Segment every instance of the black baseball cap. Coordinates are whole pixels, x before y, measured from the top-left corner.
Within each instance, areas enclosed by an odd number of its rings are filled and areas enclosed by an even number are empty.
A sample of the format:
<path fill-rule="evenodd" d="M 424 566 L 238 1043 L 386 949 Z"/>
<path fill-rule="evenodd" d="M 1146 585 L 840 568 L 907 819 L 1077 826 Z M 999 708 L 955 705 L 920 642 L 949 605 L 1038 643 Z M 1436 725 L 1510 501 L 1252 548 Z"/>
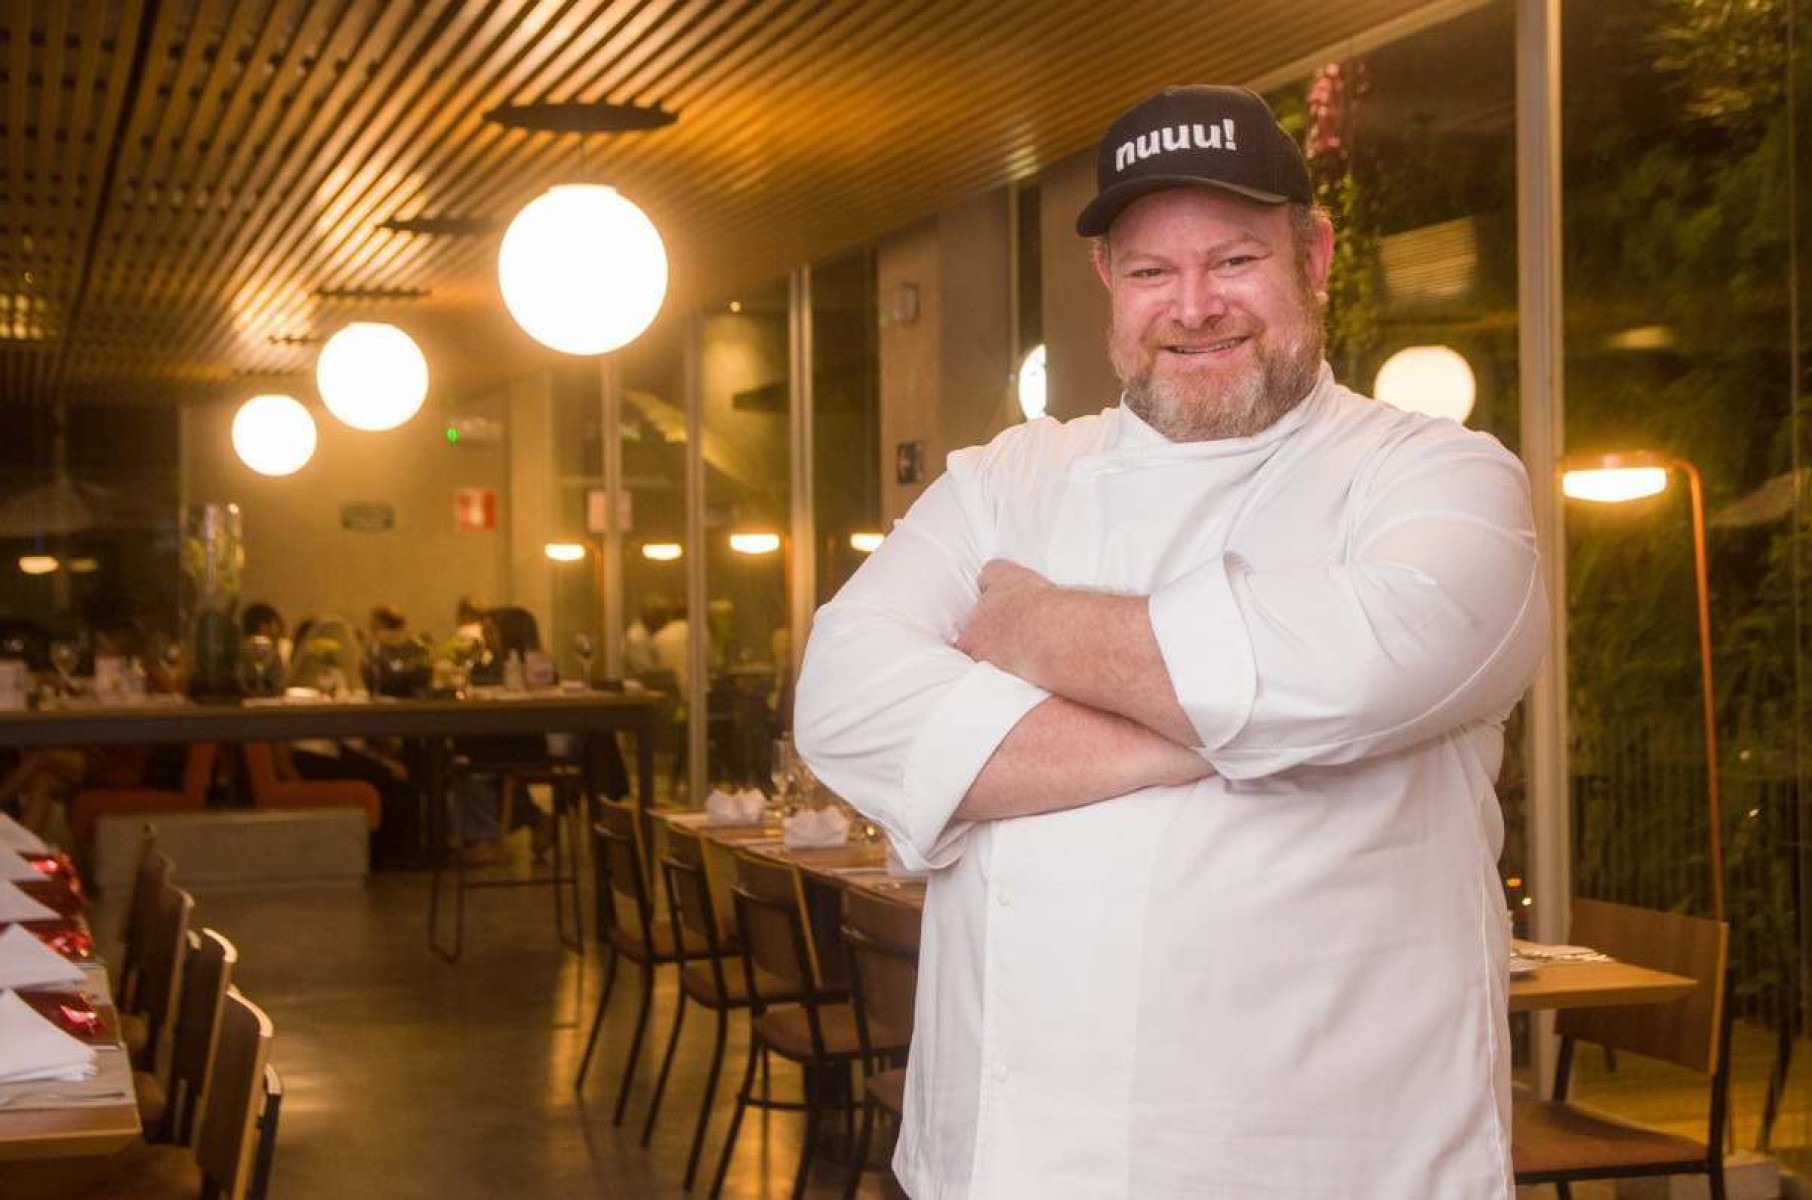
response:
<path fill-rule="evenodd" d="M 1177 86 L 1150 97 L 1117 118 L 1104 135 L 1097 152 L 1097 195 L 1078 216 L 1077 233 L 1090 237 L 1105 234 L 1119 214 L 1130 202 L 1153 192 L 1181 186 L 1214 186 L 1266 204 L 1313 203 L 1313 191 L 1304 157 L 1294 139 L 1280 127 L 1263 99 L 1247 88 L 1217 86 Z"/>

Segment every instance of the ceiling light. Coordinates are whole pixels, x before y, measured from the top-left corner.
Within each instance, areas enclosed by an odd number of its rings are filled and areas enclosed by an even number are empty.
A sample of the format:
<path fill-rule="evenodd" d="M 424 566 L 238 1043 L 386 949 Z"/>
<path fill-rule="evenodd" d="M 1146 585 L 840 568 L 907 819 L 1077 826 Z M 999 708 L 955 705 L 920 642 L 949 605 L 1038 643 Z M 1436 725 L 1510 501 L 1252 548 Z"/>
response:
<path fill-rule="evenodd" d="M 573 562 L 582 560 L 585 556 L 585 547 L 578 543 L 547 543 L 544 547 L 545 556 L 551 561 L 560 562 Z"/>
<path fill-rule="evenodd" d="M 90 557 L 79 557 L 70 559 L 66 568 L 73 574 L 86 574 L 93 573 L 98 570 L 100 565 L 97 559 Z"/>
<path fill-rule="evenodd" d="M 879 548 L 883 540 L 883 534 L 876 532 L 858 532 L 850 534 L 849 543 L 852 549 L 864 553 L 870 553 Z"/>
<path fill-rule="evenodd" d="M 642 546 L 642 556 L 648 560 L 660 562 L 677 561 L 682 555 L 682 547 L 677 543 L 647 543 Z"/>
<path fill-rule="evenodd" d="M 253 397 L 240 407 L 233 421 L 231 435 L 234 448 L 243 463 L 256 472 L 275 477 L 293 474 L 309 461 L 316 447 L 317 434 L 313 418 L 300 403 L 289 395 L 267 394 Z"/>
<path fill-rule="evenodd" d="M 560 185 L 529 203 L 513 220 L 503 237 L 499 259 L 499 279 L 506 308 L 531 337 L 557 351 L 577 355 L 596 355 L 620 348 L 641 334 L 658 314 L 667 290 L 668 262 L 660 235 L 646 214 L 614 189 L 599 185 Z"/>
<path fill-rule="evenodd" d="M 18 569 L 26 575 L 38 576 L 52 573 L 59 569 L 59 560 L 53 556 L 33 555 L 20 557 L 17 561 Z"/>
<path fill-rule="evenodd" d="M 1046 347 L 1042 343 L 1035 346 L 1025 354 L 1018 371 L 1016 388 L 1019 405 L 1024 418 L 1029 421 L 1044 417 L 1047 409 Z"/>
<path fill-rule="evenodd" d="M 1374 398 L 1404 410 L 1463 423 L 1472 411 L 1476 396 L 1476 383 L 1470 365 L 1462 355 L 1445 345 L 1408 346 L 1390 356 L 1379 370 L 1374 386 Z"/>
<path fill-rule="evenodd" d="M 737 552 L 750 555 L 761 555 L 775 552 L 780 548 L 781 540 L 778 534 L 765 532 L 732 533 L 729 540 L 731 549 Z"/>
<path fill-rule="evenodd" d="M 411 419 L 421 407 L 428 391 L 429 375 L 425 356 L 412 338 L 394 325 L 355 321 L 336 333 L 321 350 L 316 367 L 317 385 L 326 408 L 345 424 L 365 432 L 393 429 Z"/>

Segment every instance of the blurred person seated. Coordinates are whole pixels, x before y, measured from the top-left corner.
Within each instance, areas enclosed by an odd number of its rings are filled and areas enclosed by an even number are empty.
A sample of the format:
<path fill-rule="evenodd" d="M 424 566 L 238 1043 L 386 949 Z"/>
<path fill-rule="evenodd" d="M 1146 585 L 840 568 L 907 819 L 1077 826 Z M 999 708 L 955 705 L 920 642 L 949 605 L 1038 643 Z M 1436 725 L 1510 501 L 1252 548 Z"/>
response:
<path fill-rule="evenodd" d="M 384 818 L 373 838 L 372 853 L 374 866 L 393 865 L 409 856 L 408 841 L 419 826 L 420 792 L 397 748 L 354 739 L 338 740 L 321 738 L 294 741 L 288 745 L 286 765 L 279 754 L 279 772 L 287 765 L 296 776 L 306 780 L 354 779 L 371 784 L 380 794 Z M 291 689 L 309 689 L 331 698 L 363 684 L 363 654 L 358 636 L 350 623 L 334 615 L 298 624 L 298 641 L 289 677 Z"/>
<path fill-rule="evenodd" d="M 466 769 L 457 774 L 454 785 L 454 831 L 460 842 L 460 852 L 469 865 L 487 865 L 504 861 L 508 856 L 503 837 L 519 828 L 530 827 L 532 852 L 537 861 L 544 860 L 552 842 L 552 817 L 526 798 L 510 805 L 509 828 L 504 827 L 504 781 L 511 765 L 545 763 L 552 757 L 545 735 L 528 734 L 456 739 L 455 752 L 466 761 Z M 527 609 L 505 607 L 486 612 L 480 623 L 487 651 L 483 662 L 472 671 L 472 682 L 477 685 L 502 686 L 512 655 L 519 659 L 542 647 L 537 620 Z"/>
<path fill-rule="evenodd" d="M 293 657 L 293 644 L 286 634 L 286 623 L 276 608 L 267 602 L 258 601 L 246 606 L 240 617 L 242 639 L 249 640 L 256 637 L 268 638 L 276 648 L 281 667 L 287 669 Z"/>
<path fill-rule="evenodd" d="M 372 609 L 368 621 L 368 641 L 364 663 L 365 679 L 372 694 L 407 698 L 423 696 L 431 689 L 433 652 L 420 636 L 410 631 L 407 614 L 394 604 L 379 604 Z"/>

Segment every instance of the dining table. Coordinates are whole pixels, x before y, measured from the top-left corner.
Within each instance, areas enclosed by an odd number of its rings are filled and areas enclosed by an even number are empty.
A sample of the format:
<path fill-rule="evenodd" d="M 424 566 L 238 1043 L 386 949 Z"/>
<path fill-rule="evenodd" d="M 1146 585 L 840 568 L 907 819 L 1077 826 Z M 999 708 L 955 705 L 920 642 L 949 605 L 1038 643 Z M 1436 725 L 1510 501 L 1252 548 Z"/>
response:
<path fill-rule="evenodd" d="M 120 1034 L 118 1017 L 110 1000 L 111 992 L 106 967 L 97 960 L 81 963 L 85 979 L 80 991 L 91 1000 L 100 1021 L 101 1036 L 91 1043 L 97 1052 L 95 1076 L 77 1083 L 0 1084 L 0 1161 L 109 1155 L 123 1149 L 141 1136 L 141 1122 L 134 1092 L 132 1068 Z"/>
<path fill-rule="evenodd" d="M 45 747 L 401 737 L 422 739 L 427 746 L 425 795 L 444 795 L 450 738 L 518 734 L 571 734 L 583 739 L 622 732 L 632 735 L 636 752 L 633 801 L 643 815 L 653 806 L 656 717 L 664 696 L 645 690 L 562 690 L 487 693 L 458 698 L 324 700 L 295 698 L 219 703 L 190 702 L 180 697 L 147 696 L 137 703 L 87 703 L 25 711 L 0 711 L 0 747 L 28 749 Z M 429 804 L 422 826 L 429 856 L 444 843 L 442 805 Z"/>
<path fill-rule="evenodd" d="M 927 884 L 925 877 L 889 869 L 883 842 L 854 841 L 837 847 L 788 848 L 779 822 L 716 825 L 701 814 L 669 809 L 655 815 L 662 820 L 685 822 L 721 853 L 749 853 L 792 866 L 799 872 L 802 898 L 815 946 L 820 948 L 820 968 L 830 983 L 842 978 L 842 954 L 828 949 L 840 945 L 840 892 L 855 887 L 922 910 Z M 1533 969 L 1512 973 L 1508 988 L 1508 1010 L 1513 1013 L 1570 1008 L 1594 1008 L 1664 1003 L 1685 996 L 1697 983 L 1691 978 L 1612 959 L 1568 956 L 1537 959 Z M 713 888 L 723 888 L 722 911 L 727 911 L 728 870 L 721 866 L 712 873 Z M 1543 949 L 1534 943 L 1519 943 L 1520 948 L 1539 956 Z"/>

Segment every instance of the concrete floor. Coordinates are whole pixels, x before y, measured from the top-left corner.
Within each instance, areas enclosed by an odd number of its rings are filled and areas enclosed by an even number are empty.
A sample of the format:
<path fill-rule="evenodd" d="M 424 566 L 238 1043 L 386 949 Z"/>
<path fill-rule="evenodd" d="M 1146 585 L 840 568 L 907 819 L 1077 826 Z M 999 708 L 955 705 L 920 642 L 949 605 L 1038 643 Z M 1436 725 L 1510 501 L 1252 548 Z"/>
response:
<path fill-rule="evenodd" d="M 648 1150 L 636 1144 L 674 1004 L 672 972 L 658 972 L 655 1009 L 625 1124 L 613 1129 L 610 1114 L 634 1016 L 637 968 L 624 964 L 586 1088 L 575 1094 L 572 1084 L 601 983 L 601 963 L 593 946 L 582 960 L 554 938 L 551 893 L 541 888 L 471 893 L 464 959 L 448 965 L 425 945 L 429 875 L 391 872 L 351 887 L 197 890 L 196 920 L 232 938 L 241 953 L 236 982 L 271 1015 L 277 1034 L 273 1057 L 287 1084 L 272 1193 L 278 1199 L 343 1196 L 451 1200 L 508 1196 L 677 1197 L 710 1047 L 710 1015 L 691 1009 L 665 1105 Z M 789 1195 L 803 1118 L 750 1111 L 724 1195 L 751 1200 Z M 1598 1101 L 1639 1099 L 1639 1118 L 1661 1125 L 1702 1121 L 1702 1093 L 1691 1083 L 1632 1069 L 1604 1078 L 1589 1059 L 1582 1063 L 1581 1092 Z M 746 1049 L 741 1019 L 733 1019 L 724 1073 L 695 1196 L 708 1187 Z M 820 1163 L 811 1196 L 842 1195 L 844 1163 Z M 901 1196 L 886 1173 L 870 1172 L 860 1193 L 869 1199 Z M 1791 1144 L 1805 1134 L 1803 1098 L 1796 1092 L 1782 1131 Z M 778 1061 L 773 1074 L 777 1092 L 796 1097 L 799 1073 Z M 101 935 L 117 925 L 117 889 L 96 910 Z M 1574 1188 L 1578 1200 L 1608 1200 L 1617 1189 L 1602 1183 Z M 1738 1091 L 1738 1128 L 1759 1109 Z M 1527 1200 L 1553 1195 L 1551 1188 L 1517 1190 Z"/>
<path fill-rule="evenodd" d="M 653 1144 L 642 1150 L 636 1142 L 673 1007 L 672 970 L 663 971 L 641 1070 L 624 1128 L 611 1128 L 610 1114 L 634 1013 L 635 967 L 624 964 L 585 1091 L 575 1095 L 572 1084 L 602 978 L 595 949 L 581 958 L 560 948 L 553 934 L 551 897 L 546 889 L 494 890 L 470 895 L 465 958 L 451 965 L 430 954 L 425 939 L 427 874 L 375 875 L 365 887 L 200 891 L 195 919 L 233 939 L 241 955 L 235 982 L 270 1014 L 276 1030 L 273 1058 L 287 1085 L 271 1194 L 281 1200 L 315 1197 L 489 1198 L 518 1195 L 643 1198 L 677 1196 L 710 1048 L 711 1024 L 692 1008 Z M 750 1111 L 724 1195 L 751 1198 L 789 1195 L 803 1120 L 794 1114 Z M 708 1186 L 746 1049 L 735 1019 L 718 1109 L 696 1195 Z M 845 1166 L 825 1163 L 814 1182 L 813 1197 L 841 1196 Z M 776 1090 L 797 1093 L 798 1072 L 777 1060 L 773 1074 Z M 889 1179 L 876 1172 L 864 1181 L 864 1197 L 898 1196 Z M 103 930 L 118 918 L 104 904 L 97 916 Z"/>

